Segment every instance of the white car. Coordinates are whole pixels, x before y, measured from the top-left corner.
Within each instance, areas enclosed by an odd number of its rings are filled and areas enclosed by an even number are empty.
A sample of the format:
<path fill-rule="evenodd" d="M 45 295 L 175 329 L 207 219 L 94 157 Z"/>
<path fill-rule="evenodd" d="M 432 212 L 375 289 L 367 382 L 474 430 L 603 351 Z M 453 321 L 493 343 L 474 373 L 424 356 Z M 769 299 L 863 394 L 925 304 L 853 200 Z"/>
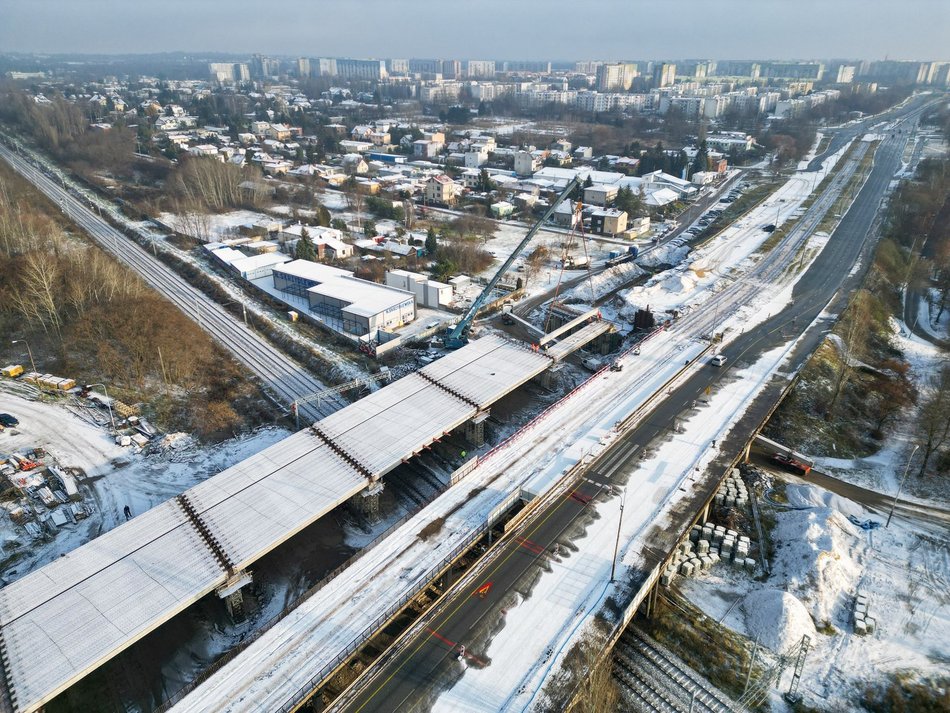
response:
<path fill-rule="evenodd" d="M 726 357 L 720 354 L 717 354 L 710 359 L 711 364 L 718 367 L 722 367 L 727 361 Z"/>

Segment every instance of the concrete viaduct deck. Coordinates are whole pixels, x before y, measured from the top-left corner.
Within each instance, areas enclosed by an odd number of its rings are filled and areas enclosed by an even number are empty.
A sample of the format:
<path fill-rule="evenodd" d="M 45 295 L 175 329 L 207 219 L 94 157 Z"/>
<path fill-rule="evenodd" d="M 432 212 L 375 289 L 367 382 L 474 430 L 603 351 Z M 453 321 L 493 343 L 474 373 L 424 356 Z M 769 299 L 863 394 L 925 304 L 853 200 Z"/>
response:
<path fill-rule="evenodd" d="M 379 390 L 156 507 L 0 590 L 0 655 L 13 706 L 18 711 L 33 711 L 211 591 L 228 592 L 249 580 L 246 571 L 255 561 L 345 501 L 378 482 L 385 474 L 486 409 L 497 400 L 552 366 L 552 358 L 499 337 L 488 335 Z"/>

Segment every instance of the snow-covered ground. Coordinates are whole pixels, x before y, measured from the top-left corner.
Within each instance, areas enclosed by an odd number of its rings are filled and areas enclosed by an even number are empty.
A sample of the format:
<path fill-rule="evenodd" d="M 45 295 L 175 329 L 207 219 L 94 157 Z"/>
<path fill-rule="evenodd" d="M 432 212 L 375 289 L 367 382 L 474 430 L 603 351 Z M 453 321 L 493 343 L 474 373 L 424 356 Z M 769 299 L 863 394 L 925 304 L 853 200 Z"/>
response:
<path fill-rule="evenodd" d="M 48 453 L 47 462 L 68 469 L 78 469 L 80 490 L 91 513 L 88 518 L 61 526 L 53 539 L 30 540 L 24 529 L 16 525 L 3 513 L 0 517 L 0 536 L 3 540 L 5 556 L 29 542 L 29 547 L 16 562 L 0 574 L 6 580 L 16 579 L 87 542 L 124 521 L 123 509 L 127 504 L 135 516 L 175 496 L 192 486 L 287 436 L 284 429 L 268 428 L 210 447 L 201 447 L 186 437 L 177 439 L 174 448 L 148 456 L 116 445 L 106 430 L 86 422 L 59 404 L 28 400 L 0 389 L 0 412 L 9 412 L 20 420 L 20 426 L 0 433 L 0 453 L 42 446 Z"/>
<path fill-rule="evenodd" d="M 163 213 L 158 216 L 159 220 L 175 229 L 176 231 L 203 241 L 218 241 L 228 238 L 236 238 L 238 229 L 242 226 L 251 225 L 263 220 L 269 220 L 268 216 L 263 213 L 245 210 L 236 210 L 223 213 L 204 213 L 197 215 L 189 215 L 181 216 L 174 213 Z"/>
<path fill-rule="evenodd" d="M 658 333 L 644 345 L 641 356 L 625 356 L 623 371 L 597 373 L 584 387 L 527 426 L 517 437 L 479 464 L 473 472 L 311 598 L 180 703 L 176 710 L 204 710 L 212 701 L 223 710 L 240 711 L 279 706 L 298 691 L 314 673 L 352 645 L 355 637 L 396 599 L 426 577 L 429 570 L 480 524 L 511 493 L 524 486 L 541 493 L 589 454 L 598 452 L 617 437 L 615 424 L 652 398 L 664 399 L 666 382 L 707 345 L 692 335 L 709 332 L 716 321 L 711 314 L 692 319 L 689 326 Z M 597 507 L 600 517 L 577 544 L 582 550 L 567 560 L 568 568 L 541 575 L 531 599 L 543 597 L 550 606 L 515 607 L 507 612 L 506 625 L 489 646 L 493 665 L 478 671 L 469 670 L 455 687 L 444 693 L 438 704 L 444 710 L 490 710 L 544 707 L 540 690 L 573 644 L 581 638 L 613 588 L 604 584 L 609 563 L 605 542 L 614 538 L 619 498 Z M 689 417 L 684 434 L 665 443 L 640 466 L 649 477 L 632 481 L 622 536 L 622 567 L 636 566 L 647 527 L 716 453 L 712 445 L 739 418 L 756 393 L 778 368 L 794 345 L 787 345 L 766 355 L 720 388 L 709 407 Z M 691 293 L 698 299 L 703 292 L 719 291 L 728 323 L 748 327 L 761 322 L 788 300 L 796 274 L 784 272 L 784 288 L 764 294 L 758 290 L 739 312 L 730 300 L 747 299 L 748 293 L 706 280 Z M 716 263 L 715 270 L 742 265 L 766 237 L 745 229 L 730 247 L 721 236 L 702 257 Z M 808 195 L 814 180 L 795 177 L 782 189 L 789 212 Z M 420 541 L 418 531 L 437 518 L 444 518 L 438 542 Z M 560 607 L 565 617 L 553 616 L 551 607 Z M 827 171 L 841 153 L 825 162 Z"/>
<path fill-rule="evenodd" d="M 736 568 L 719 565 L 706 575 L 680 581 L 683 593 L 711 618 L 777 652 L 785 652 L 807 634 L 813 644 L 806 661 L 801 688 L 805 704 L 824 710 L 851 710 L 864 686 L 880 682 L 885 674 L 902 671 L 924 675 L 945 673 L 950 633 L 950 540 L 945 529 L 903 518 L 893 521 L 888 529 L 863 530 L 850 522 L 848 516 L 882 523 L 882 518 L 857 504 L 812 484 L 787 485 L 788 508 L 775 508 L 776 525 L 771 534 L 776 546 L 771 575 L 762 583 Z M 869 597 L 869 615 L 876 619 L 876 632 L 867 636 L 855 635 L 851 617 L 854 596 L 859 592 Z M 785 710 L 784 702 L 775 697 L 772 710 Z"/>
<path fill-rule="evenodd" d="M 950 309 L 945 309 L 941 315 L 939 307 L 939 295 L 936 290 L 930 290 L 927 296 L 919 301 L 918 308 L 917 322 L 915 326 L 919 327 L 936 340 L 946 340 L 950 331 Z"/>
<path fill-rule="evenodd" d="M 896 493 L 915 444 L 919 443 L 920 435 L 917 422 L 918 413 L 916 408 L 903 414 L 892 427 L 880 450 L 871 456 L 854 459 L 819 457 L 814 459 L 817 468 L 842 480 L 883 493 Z M 946 363 L 946 354 L 938 347 L 912 333 L 902 321 L 892 319 L 892 345 L 899 349 L 910 368 L 908 376 L 918 389 L 918 404 L 924 402 L 931 387 L 930 378 Z M 902 493 L 902 499 L 945 506 L 950 494 L 950 485 L 942 478 L 918 478 L 914 465 L 919 465 L 921 454 L 918 450 L 908 469 L 909 475 Z"/>

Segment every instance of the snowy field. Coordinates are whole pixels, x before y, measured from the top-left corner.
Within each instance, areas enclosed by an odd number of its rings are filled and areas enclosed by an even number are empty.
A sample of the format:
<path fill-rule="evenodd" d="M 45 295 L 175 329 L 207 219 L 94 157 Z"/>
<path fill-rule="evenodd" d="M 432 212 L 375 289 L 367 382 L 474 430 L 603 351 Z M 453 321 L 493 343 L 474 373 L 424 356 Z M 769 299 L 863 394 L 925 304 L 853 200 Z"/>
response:
<path fill-rule="evenodd" d="M 47 463 L 81 471 L 79 482 L 84 504 L 92 511 L 88 518 L 59 527 L 54 538 L 30 540 L 24 529 L 16 525 L 4 514 L 0 514 L 0 532 L 6 557 L 28 543 L 28 551 L 0 574 L 5 581 L 12 581 L 74 549 L 125 521 L 123 510 L 127 504 L 135 516 L 179 494 L 188 488 L 286 437 L 289 432 L 276 428 L 265 429 L 209 447 L 200 446 L 187 437 L 174 438 L 174 447 L 148 456 L 116 445 L 105 429 L 90 424 L 58 404 L 27 400 L 0 389 L 0 412 L 13 413 L 20 421 L 19 427 L 0 432 L 0 453 L 42 446 L 48 453 Z"/>
<path fill-rule="evenodd" d="M 182 216 L 172 213 L 162 213 L 157 217 L 164 223 L 172 227 L 178 232 L 202 240 L 219 241 L 224 239 L 236 237 L 238 229 L 245 225 L 251 225 L 262 220 L 271 220 L 269 216 L 262 213 L 245 210 L 237 210 L 218 214 L 211 213 L 201 214 L 196 217 Z"/>
<path fill-rule="evenodd" d="M 903 518 L 895 519 L 888 529 L 863 530 L 848 519 L 871 520 L 883 525 L 884 516 L 812 484 L 789 484 L 786 488 L 788 507 L 775 507 L 776 526 L 771 534 L 776 546 L 771 575 L 762 583 L 739 570 L 720 564 L 701 577 L 677 580 L 686 596 L 712 619 L 721 620 L 726 627 L 759 642 L 774 653 L 785 652 L 808 634 L 813 646 L 807 657 L 801 687 L 805 704 L 825 710 L 850 710 L 866 684 L 880 683 L 885 674 L 909 671 L 923 676 L 945 674 L 950 647 L 950 539 L 945 528 Z M 851 616 L 857 592 L 868 597 L 868 614 L 877 621 L 874 633 L 863 636 L 855 634 Z M 772 710 L 785 710 L 785 704 L 775 696 Z"/>

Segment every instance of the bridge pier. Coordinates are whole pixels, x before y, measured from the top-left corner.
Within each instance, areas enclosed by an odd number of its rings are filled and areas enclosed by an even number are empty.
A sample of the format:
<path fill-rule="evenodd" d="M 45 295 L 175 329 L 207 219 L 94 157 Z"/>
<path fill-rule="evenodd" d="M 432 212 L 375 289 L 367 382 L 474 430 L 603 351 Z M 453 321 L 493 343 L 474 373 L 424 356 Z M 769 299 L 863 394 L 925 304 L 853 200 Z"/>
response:
<path fill-rule="evenodd" d="M 654 614 L 660 585 L 658 580 L 652 586 L 643 602 L 644 608 L 644 616 L 651 620 Z"/>
<path fill-rule="evenodd" d="M 551 390 L 553 387 L 555 382 L 557 369 L 553 367 L 542 372 L 535 378 L 541 387 L 547 390 Z"/>
<path fill-rule="evenodd" d="M 374 523 L 379 520 L 379 504 L 380 496 L 384 488 L 382 481 L 377 481 L 368 488 L 350 500 L 357 512 L 371 522 Z"/>
<path fill-rule="evenodd" d="M 750 462 L 751 446 L 754 439 L 750 439 L 747 443 L 744 449 L 743 453 L 742 462 L 746 464 Z"/>
<path fill-rule="evenodd" d="M 252 572 L 243 571 L 237 572 L 230 576 L 227 582 L 216 590 L 217 596 L 224 601 L 229 616 L 233 622 L 239 622 L 244 620 L 245 616 L 243 593 L 243 588 L 252 582 Z"/>
<path fill-rule="evenodd" d="M 489 410 L 478 411 L 475 417 L 465 423 L 464 438 L 475 447 L 483 446 L 485 442 L 485 436 L 484 429 L 485 423 L 489 417 Z"/>

